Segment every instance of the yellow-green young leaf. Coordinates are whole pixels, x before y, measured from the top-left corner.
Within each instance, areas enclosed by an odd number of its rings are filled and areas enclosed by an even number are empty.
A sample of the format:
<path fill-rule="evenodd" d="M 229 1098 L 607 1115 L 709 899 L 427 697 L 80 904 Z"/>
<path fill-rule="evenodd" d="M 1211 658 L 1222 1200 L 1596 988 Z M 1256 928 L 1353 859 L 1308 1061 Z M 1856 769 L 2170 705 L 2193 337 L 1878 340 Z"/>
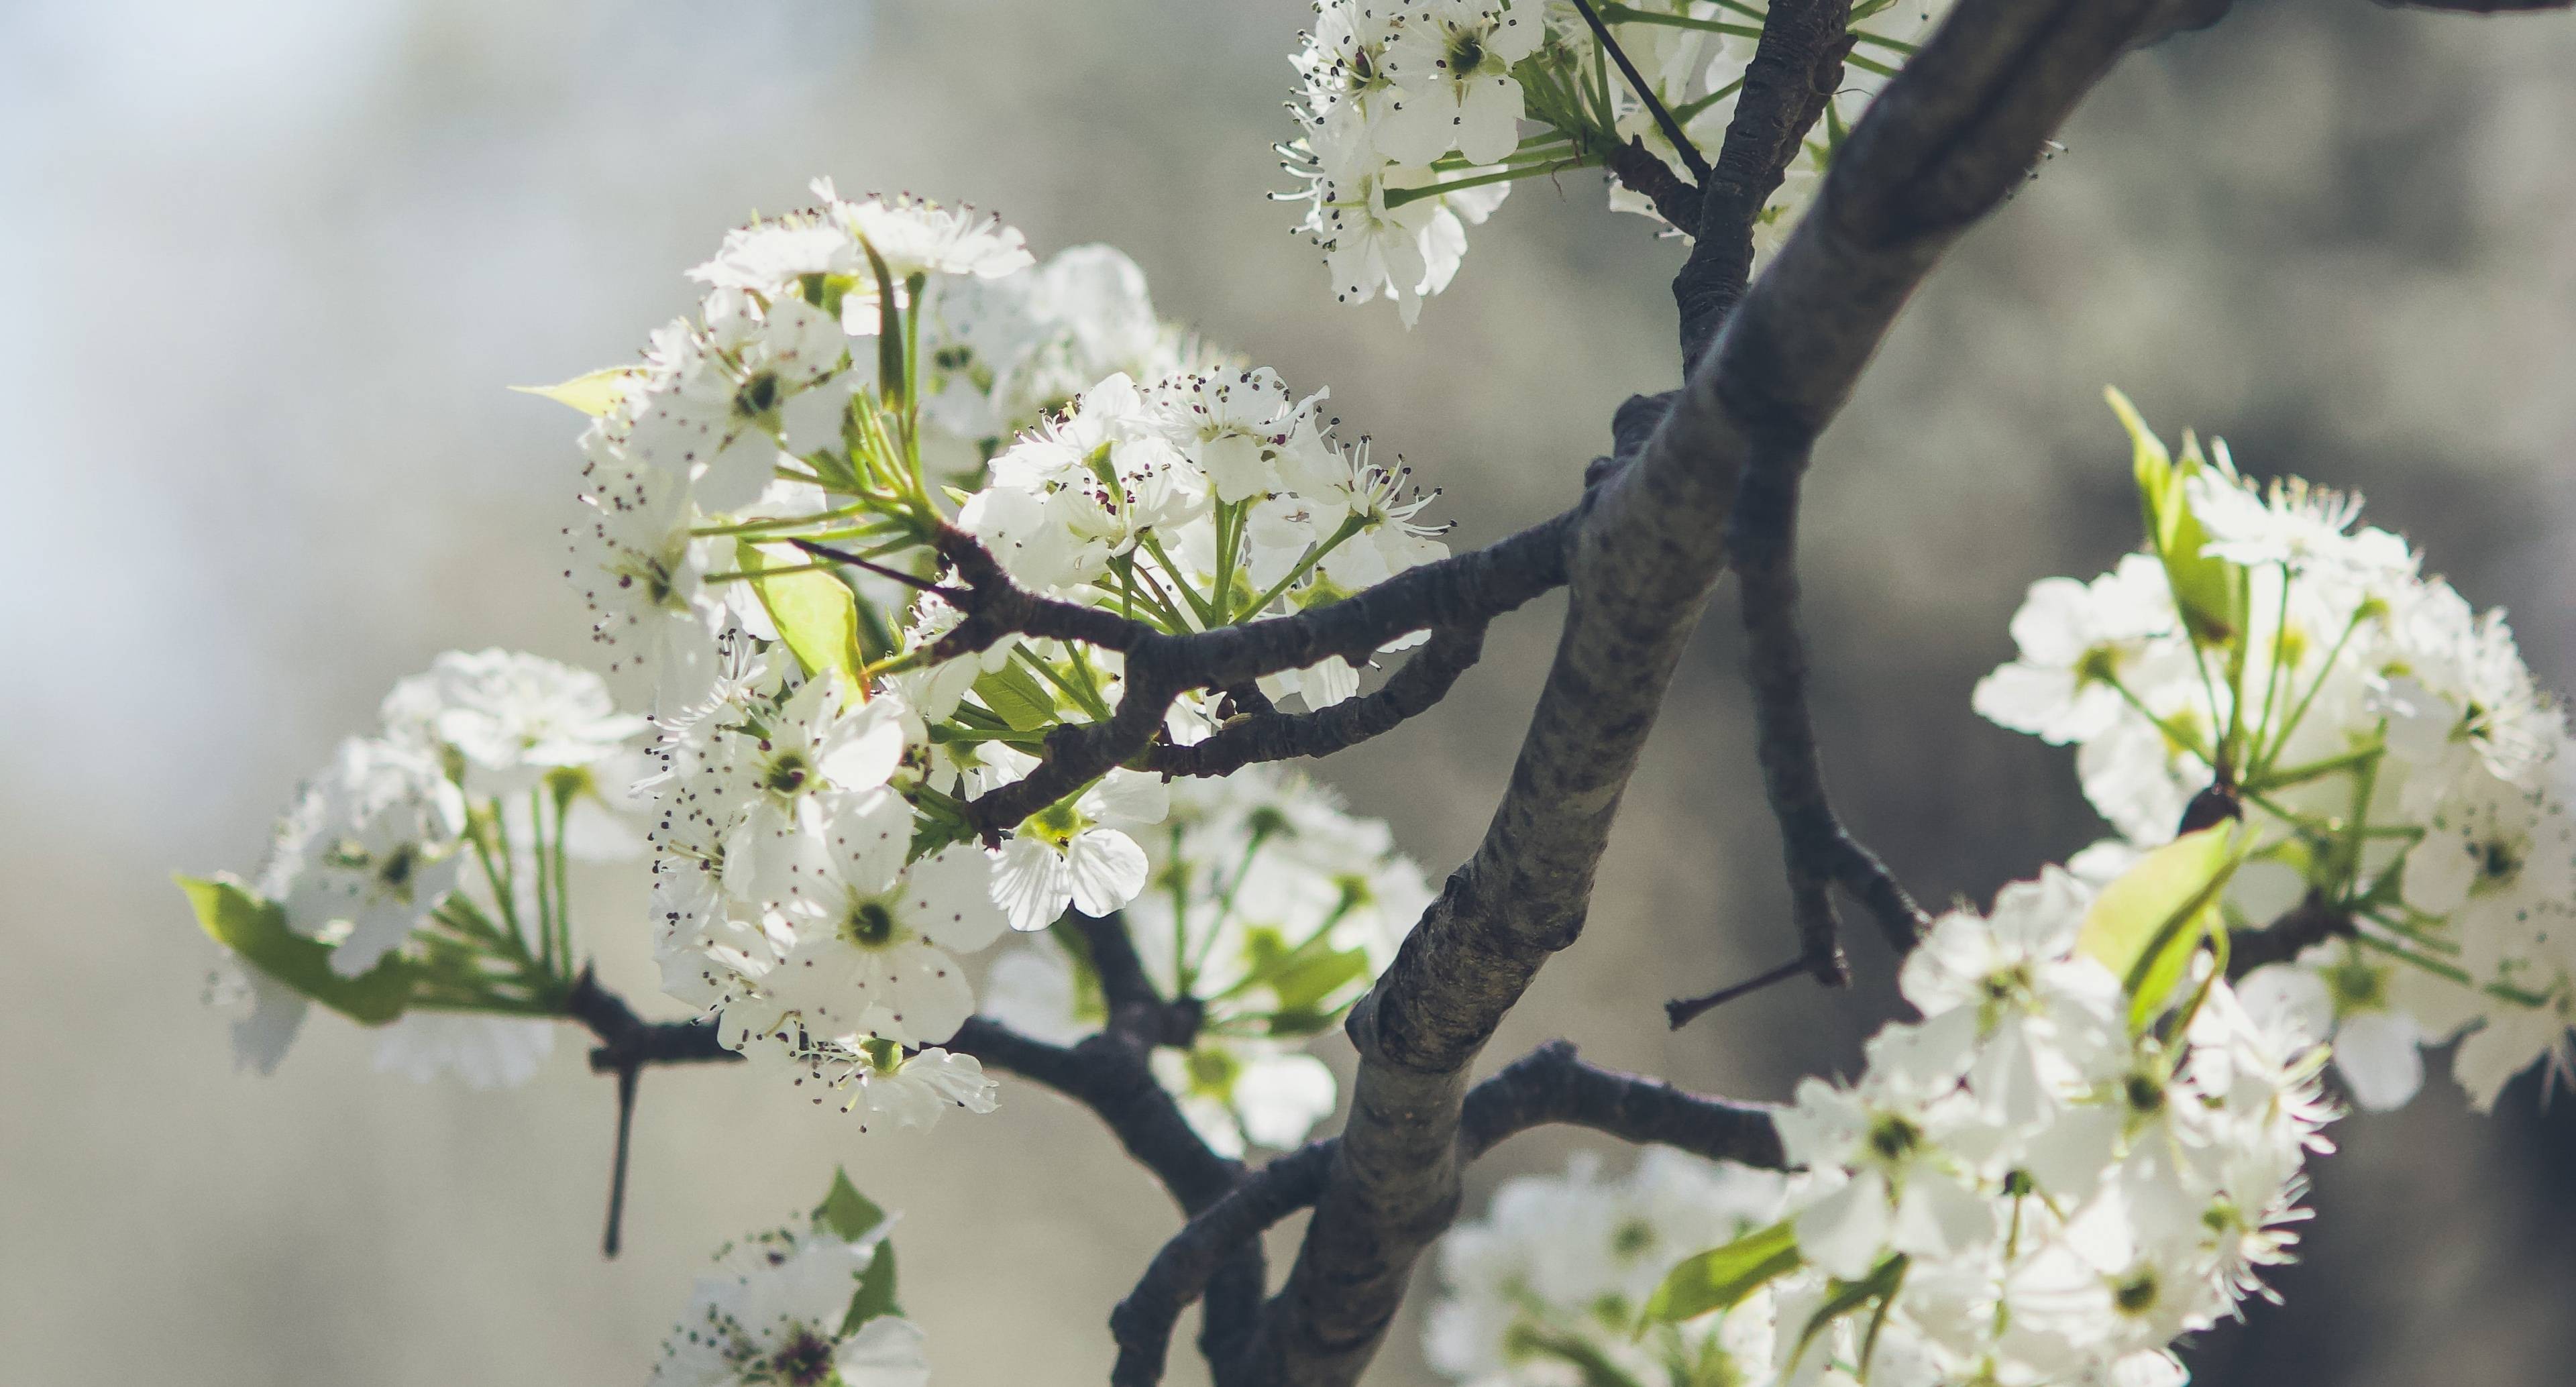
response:
<path fill-rule="evenodd" d="M 2240 859 L 2237 849 L 2238 825 L 2230 821 L 2188 834 L 2148 854 L 2098 895 L 2081 926 L 2077 948 L 2109 969 L 2132 997 L 2131 1028 L 2138 1030 L 2159 1011 L 2215 916 L 2218 896 Z"/>
<path fill-rule="evenodd" d="M 2207 465 L 2194 446 L 2177 462 L 2124 394 L 2112 387 L 2105 395 L 2133 443 L 2133 465 L 2146 531 L 2164 566 L 2178 608 L 2191 634 L 2203 644 L 2225 644 L 2244 628 L 2245 584 L 2241 568 L 2203 553 L 2206 533 L 2189 507 L 2187 482 Z"/>
<path fill-rule="evenodd" d="M 836 1167 L 835 1177 L 824 1201 L 814 1210 L 813 1219 L 816 1225 L 845 1241 L 858 1242 L 884 1222 L 886 1215 L 882 1209 L 859 1193 L 848 1179 L 845 1171 Z"/>
<path fill-rule="evenodd" d="M 827 669 L 839 669 L 855 688 L 860 685 L 864 662 L 858 640 L 858 620 L 854 593 L 837 576 L 820 569 L 769 575 L 766 570 L 797 566 L 802 560 L 774 559 L 755 545 L 744 541 L 736 546 L 742 571 L 763 575 L 750 580 L 773 624 L 807 675 L 817 675 Z"/>
<path fill-rule="evenodd" d="M 1015 662 L 980 674 L 971 687 L 978 700 L 1016 731 L 1038 731 L 1053 726 L 1059 719 L 1052 693 L 1031 673 Z"/>
<path fill-rule="evenodd" d="M 249 892 L 234 880 L 176 877 L 176 882 L 190 900 L 202 928 L 212 938 L 269 977 L 362 1024 L 379 1025 L 395 1019 L 405 1008 L 414 981 L 411 965 L 391 955 L 359 978 L 343 978 L 329 968 L 330 946 L 292 931 L 281 907 Z"/>
<path fill-rule="evenodd" d="M 1792 1223 L 1784 1221 L 1746 1235 L 1726 1245 L 1696 1254 L 1675 1266 L 1650 1297 L 1643 1313 L 1643 1324 L 1678 1323 L 1733 1306 L 1772 1279 L 1795 1269 L 1802 1263 Z"/>
<path fill-rule="evenodd" d="M 511 390 L 554 400 L 593 417 L 605 414 L 623 398 L 628 383 L 637 372 L 631 367 L 613 367 L 597 370 L 550 386 L 510 386 Z"/>
<path fill-rule="evenodd" d="M 1269 988 L 1277 999 L 1277 1011 L 1294 1015 L 1319 1012 L 1323 1003 L 1337 992 L 1369 976 L 1368 952 L 1357 947 L 1338 951 L 1311 943 L 1303 949 L 1291 948 L 1282 932 L 1271 926 L 1256 926 L 1245 932 L 1245 982 Z"/>
<path fill-rule="evenodd" d="M 880 1241 L 876 1246 L 869 1266 L 861 1276 L 847 1311 L 840 1331 L 843 1336 L 849 1335 L 873 1318 L 902 1314 L 897 1298 L 895 1247 L 890 1241 Z"/>

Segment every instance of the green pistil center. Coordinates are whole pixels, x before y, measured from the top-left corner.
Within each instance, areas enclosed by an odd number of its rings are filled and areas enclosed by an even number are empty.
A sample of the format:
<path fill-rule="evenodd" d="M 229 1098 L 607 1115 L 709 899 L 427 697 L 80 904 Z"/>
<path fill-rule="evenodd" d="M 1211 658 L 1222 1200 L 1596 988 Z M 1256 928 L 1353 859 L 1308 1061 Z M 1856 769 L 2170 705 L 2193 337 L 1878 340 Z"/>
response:
<path fill-rule="evenodd" d="M 1893 1115 L 1884 1115 L 1873 1121 L 1865 1138 L 1868 1149 L 1881 1160 L 1892 1163 L 1904 1160 L 1916 1152 L 1923 1142 L 1923 1134 L 1920 1128 L 1907 1119 Z"/>
<path fill-rule="evenodd" d="M 2122 1313 L 2133 1316 L 2143 1315 L 2154 1307 L 2159 1297 L 2159 1285 L 2153 1268 L 2142 1266 L 2130 1275 L 2114 1283 L 2112 1289 L 2115 1303 Z"/>
<path fill-rule="evenodd" d="M 803 789 L 813 770 L 801 754 L 791 751 L 776 756 L 769 761 L 762 782 L 766 790 L 783 795 L 793 795 Z"/>
<path fill-rule="evenodd" d="M 897 940 L 899 927 L 891 910 L 882 902 L 871 900 L 856 904 L 841 924 L 839 937 L 855 947 L 868 950 L 883 949 Z"/>
<path fill-rule="evenodd" d="M 777 372 L 764 370 L 754 374 L 739 388 L 734 397 L 734 411 L 745 418 L 756 418 L 767 413 L 778 404 L 782 390 Z"/>

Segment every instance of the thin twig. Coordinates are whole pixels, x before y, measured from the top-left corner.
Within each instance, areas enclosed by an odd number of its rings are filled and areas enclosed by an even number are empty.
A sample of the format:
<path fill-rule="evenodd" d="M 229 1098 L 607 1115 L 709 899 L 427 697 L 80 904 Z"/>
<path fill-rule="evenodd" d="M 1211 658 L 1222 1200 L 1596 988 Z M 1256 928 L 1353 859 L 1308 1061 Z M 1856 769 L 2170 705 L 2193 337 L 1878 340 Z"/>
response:
<path fill-rule="evenodd" d="M 640 1064 L 629 1062 L 617 1071 L 617 1115 L 610 1190 L 602 1248 L 604 1258 L 615 1259 L 620 1251 L 622 1218 L 625 1201 L 632 1123 L 640 1076 Z"/>
<path fill-rule="evenodd" d="M 963 598 L 964 594 L 911 574 L 866 559 L 839 549 L 802 538 L 790 538 L 788 542 L 809 554 L 860 569 L 927 593 L 937 594 L 953 603 Z"/>
<path fill-rule="evenodd" d="M 1572 0 L 1576 7 L 1655 121 L 1658 127 L 1675 148 L 1698 183 L 1705 185 L 1711 174 L 1710 166 L 1615 39 L 1588 0 Z"/>
<path fill-rule="evenodd" d="M 1795 536 L 1801 479 L 1809 457 L 1805 443 L 1792 439 L 1757 439 L 1748 456 L 1729 533 L 1746 638 L 1746 675 L 1753 695 L 1760 761 L 1767 798 L 1781 831 L 1802 964 L 1822 985 L 1843 986 L 1850 980 L 1829 887 L 1840 882 L 1864 902 L 1897 952 L 1909 950 L 1929 920 L 1874 854 L 1854 840 L 1831 808 L 1808 704 L 1808 661 L 1796 614 Z"/>
<path fill-rule="evenodd" d="M 1252 763 L 1331 755 L 1377 737 L 1437 705 L 1482 654 L 1483 622 L 1437 628 L 1427 643 L 1375 692 L 1304 714 L 1267 713 L 1248 716 L 1230 723 L 1199 742 L 1183 746 L 1159 745 L 1147 749 L 1139 768 L 1170 775 L 1223 776 Z"/>
<path fill-rule="evenodd" d="M 1812 971 L 1814 965 L 1803 955 L 1747 981 L 1728 986 L 1697 998 L 1669 1000 L 1664 1004 L 1670 1028 L 1677 1031 L 1701 1015 L 1738 998 Z"/>

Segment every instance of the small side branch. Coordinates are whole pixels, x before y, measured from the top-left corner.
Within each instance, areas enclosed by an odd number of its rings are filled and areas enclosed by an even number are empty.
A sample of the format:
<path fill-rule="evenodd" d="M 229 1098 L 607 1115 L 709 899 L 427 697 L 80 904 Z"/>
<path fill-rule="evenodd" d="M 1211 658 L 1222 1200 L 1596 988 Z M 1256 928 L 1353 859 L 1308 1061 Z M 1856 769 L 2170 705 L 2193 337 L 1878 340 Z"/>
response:
<path fill-rule="evenodd" d="M 1612 59 L 1667 141 L 1671 143 L 1695 180 L 1705 184 L 1712 171 L 1707 161 L 1654 92 L 1653 86 L 1642 75 L 1587 0 L 1573 0 L 1574 5 L 1593 32 L 1596 40 Z"/>
<path fill-rule="evenodd" d="M 1112 1375 L 1113 1387 L 1150 1387 L 1163 1377 L 1171 1333 L 1182 1310 L 1205 1293 L 1216 1270 L 1234 1249 L 1254 1241 L 1270 1227 L 1313 1202 L 1323 1187 L 1332 1159 L 1332 1140 L 1325 1138 L 1269 1163 L 1199 1214 L 1160 1249 L 1133 1290 L 1113 1311 L 1109 1323 L 1119 1351 Z"/>
<path fill-rule="evenodd" d="M 2236 981 L 2266 965 L 2293 961 L 2306 949 L 2333 939 L 2350 937 L 2357 930 L 2352 916 L 2312 897 L 2280 916 L 2263 929 L 2232 932 L 2228 940 L 2227 971 L 2230 981 Z"/>
<path fill-rule="evenodd" d="M 1581 1061 L 1573 1044 L 1560 1040 L 1541 1046 L 1467 1092 L 1457 1139 L 1462 1159 L 1472 1160 L 1512 1135 L 1548 1124 L 1583 1126 L 1637 1144 L 1657 1144 L 1766 1169 L 1783 1169 L 1784 1157 L 1770 1109 L 1686 1093 L 1662 1081 L 1600 1068 Z M 1164 1376 L 1170 1336 L 1181 1312 L 1210 1288 L 1212 1276 L 1230 1250 L 1253 1242 L 1270 1227 L 1316 1201 L 1330 1178 L 1338 1143 L 1330 1138 L 1310 1143 L 1251 1174 L 1166 1243 L 1109 1321 L 1119 1349 L 1112 1387 L 1153 1387 Z M 1212 1359 L 1220 1383 L 1234 1376 L 1235 1363 Z"/>
<path fill-rule="evenodd" d="M 1481 658 L 1484 622 L 1435 629 L 1428 642 L 1375 692 L 1306 714 L 1260 713 L 1232 723 L 1202 741 L 1186 746 L 1156 746 L 1147 751 L 1141 768 L 1170 775 L 1224 776 L 1250 763 L 1329 755 L 1377 737 L 1439 704 L 1464 672 Z"/>
<path fill-rule="evenodd" d="M 2376 0 L 2386 8 L 2410 8 L 2480 15 L 2527 13 L 2570 8 L 2576 0 Z"/>
<path fill-rule="evenodd" d="M 1828 800 L 1807 698 L 1808 660 L 1796 617 L 1795 533 L 1801 480 L 1809 455 L 1804 440 L 1757 439 L 1749 452 L 1729 533 L 1747 642 L 1746 665 L 1758 732 L 1758 754 L 1770 807 L 1779 822 L 1802 963 L 1819 984 L 1839 987 L 1849 980 L 1830 888 L 1839 882 L 1863 902 L 1898 953 L 1910 949 L 1928 920 L 1883 864 L 1844 829 Z"/>
<path fill-rule="evenodd" d="M 1059 727 L 1048 736 L 1042 762 L 1028 776 L 970 801 L 967 812 L 988 840 L 1116 767 L 1142 756 L 1161 731 L 1173 699 L 1191 689 L 1240 687 L 1267 675 L 1305 668 L 1336 656 L 1360 665 L 1381 647 L 1413 631 L 1480 626 L 1566 581 L 1566 543 L 1581 515 L 1578 507 L 1486 547 L 1408 570 L 1339 602 L 1290 615 L 1182 635 L 1165 634 L 1130 619 L 1036 595 L 1017 586 L 980 542 L 958 530 L 942 529 L 936 545 L 964 583 L 964 618 L 929 649 L 934 663 L 979 652 L 1014 634 L 1085 643 L 1122 652 L 1127 662 L 1120 706 L 1106 722 Z M 1464 663 L 1442 672 L 1435 662 L 1378 710 L 1399 706 L 1434 687 L 1444 692 Z M 1455 636 L 1443 646 L 1443 659 L 1455 663 L 1461 642 Z"/>
<path fill-rule="evenodd" d="M 1764 1169 L 1785 1169 L 1785 1157 L 1770 1108 L 1688 1093 L 1662 1080 L 1610 1070 L 1581 1061 L 1572 1043 L 1560 1040 L 1544 1044 L 1471 1089 L 1464 1100 L 1458 1132 L 1463 1155 L 1471 1161 L 1512 1135 L 1543 1125 L 1574 1125 L 1598 1131 L 1632 1143 L 1666 1145 L 1701 1156 Z"/>
<path fill-rule="evenodd" d="M 1697 238 L 1674 284 L 1685 373 L 1696 365 L 1715 340 L 1721 324 L 1744 295 L 1750 277 L 1755 223 L 1841 82 L 1844 59 L 1853 43 L 1848 33 L 1850 0 L 1772 0 L 1714 169 L 1702 179 L 1702 204 L 1677 224 Z"/>

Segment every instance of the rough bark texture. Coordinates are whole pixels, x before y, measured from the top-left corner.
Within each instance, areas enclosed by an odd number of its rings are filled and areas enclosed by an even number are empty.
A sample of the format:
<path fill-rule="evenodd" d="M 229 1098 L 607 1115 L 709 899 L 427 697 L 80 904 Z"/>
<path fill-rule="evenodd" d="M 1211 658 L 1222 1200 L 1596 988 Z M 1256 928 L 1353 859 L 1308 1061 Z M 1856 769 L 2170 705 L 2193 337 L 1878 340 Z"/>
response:
<path fill-rule="evenodd" d="M 1545 959 L 1578 936 L 1609 827 L 1683 645 L 1724 563 L 1723 537 L 1746 459 L 1756 446 L 1805 450 L 1838 409 L 1899 309 L 1953 238 L 2017 186 L 2060 121 L 2125 48 L 2175 11 L 2161 0 L 1966 0 L 1852 132 L 1808 217 L 1730 315 L 1634 462 L 1610 469 L 1588 493 L 1566 552 L 1570 610 L 1508 790 L 1474 858 L 1458 872 L 1346 1026 L 1362 1058 L 1351 1113 L 1294 1269 L 1261 1318 L 1247 1381 L 1331 1385 L 1355 1381 L 1381 1342 L 1419 1253 L 1453 1220 L 1459 1196 L 1459 1128 L 1469 1065 Z M 1816 53 L 1784 70 L 1812 74 L 1825 59 Z M 1739 120 L 1757 100 L 1749 81 Z"/>

